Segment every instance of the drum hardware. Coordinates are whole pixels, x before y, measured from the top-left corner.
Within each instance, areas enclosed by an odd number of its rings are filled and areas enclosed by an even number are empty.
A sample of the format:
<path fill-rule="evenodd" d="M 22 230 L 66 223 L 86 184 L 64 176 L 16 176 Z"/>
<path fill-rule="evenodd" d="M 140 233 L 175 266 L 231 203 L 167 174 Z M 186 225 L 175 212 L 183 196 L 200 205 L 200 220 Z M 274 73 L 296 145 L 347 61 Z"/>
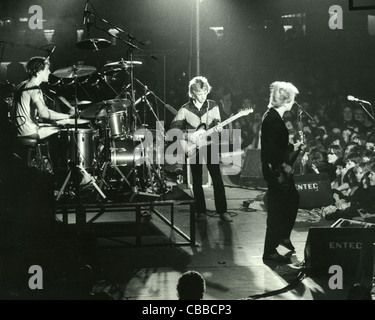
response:
<path fill-rule="evenodd" d="M 132 185 L 129 180 L 129 177 L 133 172 L 134 165 L 132 160 L 133 150 L 130 146 L 129 140 L 120 139 L 111 141 L 111 146 L 109 146 L 109 128 L 106 126 L 104 142 L 104 162 L 101 170 L 101 174 L 99 183 L 99 187 L 103 188 L 104 184 L 108 187 L 109 183 L 106 183 L 106 178 L 108 178 L 108 171 L 110 168 L 115 170 L 121 177 L 121 182 L 125 182 L 132 189 Z M 126 166 L 131 167 L 131 169 L 126 176 L 120 169 L 119 166 L 126 167 Z M 121 150 L 117 156 L 117 150 Z M 119 148 L 115 147 L 120 143 Z M 109 150 L 111 152 L 109 155 Z"/>
<path fill-rule="evenodd" d="M 90 12 L 85 9 L 85 14 L 89 14 L 95 18 L 93 26 L 106 33 L 110 36 L 124 43 L 128 46 L 128 60 L 122 59 L 120 61 L 107 64 L 103 67 L 111 69 L 103 72 L 115 72 L 124 70 L 129 73 L 130 81 L 129 86 L 123 86 L 121 92 L 115 97 L 119 99 L 130 86 L 130 93 L 125 96 L 130 99 L 130 105 L 126 105 L 127 116 L 129 123 L 124 126 L 129 130 L 129 137 L 137 130 L 138 123 L 143 124 L 135 107 L 135 99 L 134 80 L 133 67 L 142 63 L 133 60 L 133 49 L 138 50 L 156 60 L 156 57 L 148 53 L 133 43 L 137 42 L 142 45 L 144 44 L 131 35 L 104 19 L 98 16 L 96 11 Z M 125 177 L 128 181 L 129 177 L 133 174 L 131 186 L 133 194 L 130 200 L 131 202 L 136 194 L 141 194 L 150 196 L 151 194 L 147 192 L 140 192 L 139 179 L 134 159 L 131 155 L 127 154 L 130 150 L 125 148 L 117 148 L 117 144 L 122 144 L 121 135 L 111 136 L 112 144 L 115 144 L 115 148 L 109 148 L 108 142 L 109 138 L 109 131 L 106 127 L 105 134 L 105 148 L 106 157 L 102 172 L 102 181 L 104 178 L 109 165 L 115 168 L 118 173 L 118 167 L 123 167 L 131 169 Z M 118 112 L 116 103 L 112 103 L 109 107 L 107 106 L 103 107 L 98 105 L 91 109 L 84 110 L 81 114 L 83 117 L 96 118 L 103 116 L 117 124 L 117 120 L 122 117 L 125 113 L 115 114 Z M 151 186 L 153 188 L 155 180 L 163 185 L 163 180 L 159 171 L 151 164 L 146 164 Z M 119 31 L 120 34 L 125 34 L 129 40 L 124 39 L 117 34 L 111 33 L 104 28 L 99 27 L 96 23 L 97 19 L 106 24 Z M 123 165 L 122 161 L 130 161 L 131 165 Z M 87 41 L 88 45 L 83 47 L 92 49 L 94 48 Z M 131 140 L 130 144 L 135 148 L 135 141 Z M 158 197 L 161 195 L 153 195 L 152 196 Z M 156 117 L 158 121 L 160 125 L 160 120 Z M 163 127 L 163 135 L 165 135 Z M 141 149 L 143 145 L 141 141 Z M 120 129 L 118 132 L 122 133 Z M 109 156 L 109 150 L 111 153 Z"/>
<path fill-rule="evenodd" d="M 78 49 L 87 50 L 96 51 L 107 48 L 110 46 L 111 46 L 111 42 L 109 40 L 97 38 L 90 38 L 78 42 L 77 41 L 76 46 Z"/>
<path fill-rule="evenodd" d="M 96 68 L 87 66 L 73 66 L 66 68 L 60 69 L 54 72 L 53 74 L 58 77 L 65 78 L 70 78 L 74 79 L 74 105 L 75 109 L 74 126 L 74 143 L 73 145 L 74 155 L 73 159 L 78 159 L 78 142 L 79 138 L 78 123 L 79 110 L 78 112 L 77 85 L 77 81 L 78 77 L 86 76 L 96 71 Z M 94 177 L 89 174 L 82 165 L 70 160 L 69 163 L 69 171 L 67 176 L 62 186 L 57 195 L 56 200 L 57 202 L 59 200 L 67 185 L 70 180 L 72 180 L 76 193 L 77 200 L 78 204 L 80 200 L 80 181 L 79 177 L 78 172 L 83 172 L 85 176 L 89 178 L 89 182 L 93 184 L 96 189 L 103 199 L 106 199 L 106 195 L 102 191 L 96 183 Z"/>
<path fill-rule="evenodd" d="M 131 103 L 129 100 L 125 99 L 115 99 L 111 100 L 105 100 L 99 103 L 97 103 L 93 106 L 85 109 L 81 112 L 80 116 L 88 119 L 92 119 L 105 117 L 109 114 L 112 114 L 117 112 L 126 111 L 128 107 L 129 107 Z"/>
<path fill-rule="evenodd" d="M 73 65 L 72 67 L 69 67 L 56 70 L 53 74 L 55 76 L 59 78 L 68 79 L 74 79 L 76 82 L 76 78 L 90 75 L 96 71 L 97 70 L 95 67 L 83 65 L 79 65 L 77 66 Z"/>

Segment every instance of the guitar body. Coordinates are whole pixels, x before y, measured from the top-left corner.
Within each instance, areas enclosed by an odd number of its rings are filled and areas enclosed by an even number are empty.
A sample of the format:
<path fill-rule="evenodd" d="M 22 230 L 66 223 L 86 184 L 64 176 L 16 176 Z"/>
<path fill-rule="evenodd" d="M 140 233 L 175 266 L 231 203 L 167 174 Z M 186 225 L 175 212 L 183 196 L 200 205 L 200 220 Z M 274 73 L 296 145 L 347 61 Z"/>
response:
<path fill-rule="evenodd" d="M 279 186 L 283 189 L 288 188 L 294 184 L 293 177 L 294 172 L 293 168 L 292 170 L 289 174 L 285 172 L 283 168 L 280 166 L 274 170 L 273 169 L 273 173 L 277 179 Z M 291 157 L 288 163 L 288 165 L 292 167 L 292 168 L 302 149 L 302 145 L 304 145 L 304 137 L 302 132 L 300 132 L 300 135 L 302 140 L 302 144 L 294 153 Z"/>
<path fill-rule="evenodd" d="M 253 108 L 248 108 L 250 109 L 245 109 L 240 111 L 235 115 L 229 118 L 218 125 L 214 127 L 207 130 L 207 126 L 205 123 L 201 123 L 193 134 L 189 134 L 188 139 L 188 147 L 186 152 L 188 158 L 193 158 L 198 152 L 200 147 L 207 146 L 211 141 L 207 141 L 207 137 L 217 130 L 219 126 L 223 127 L 224 126 L 238 118 L 249 114 L 253 112 Z"/>

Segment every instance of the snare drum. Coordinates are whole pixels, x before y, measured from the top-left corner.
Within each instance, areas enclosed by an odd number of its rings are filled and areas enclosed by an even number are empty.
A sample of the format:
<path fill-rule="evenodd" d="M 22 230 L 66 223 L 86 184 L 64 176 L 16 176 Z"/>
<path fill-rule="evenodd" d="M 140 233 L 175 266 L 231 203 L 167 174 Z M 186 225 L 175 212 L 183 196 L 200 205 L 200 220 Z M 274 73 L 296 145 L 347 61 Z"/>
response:
<path fill-rule="evenodd" d="M 112 113 L 108 115 L 108 120 L 110 132 L 111 137 L 114 138 L 120 137 L 125 135 L 126 133 L 126 111 L 120 111 L 118 112 Z"/>
<path fill-rule="evenodd" d="M 66 141 L 67 146 L 66 163 L 67 165 L 69 160 L 73 161 L 76 165 L 81 166 L 86 169 L 92 169 L 94 165 L 94 161 L 96 156 L 97 134 L 98 136 L 97 130 L 89 129 L 77 129 L 77 137 L 75 137 L 75 130 L 70 130 L 62 129 L 59 134 L 61 139 Z"/>

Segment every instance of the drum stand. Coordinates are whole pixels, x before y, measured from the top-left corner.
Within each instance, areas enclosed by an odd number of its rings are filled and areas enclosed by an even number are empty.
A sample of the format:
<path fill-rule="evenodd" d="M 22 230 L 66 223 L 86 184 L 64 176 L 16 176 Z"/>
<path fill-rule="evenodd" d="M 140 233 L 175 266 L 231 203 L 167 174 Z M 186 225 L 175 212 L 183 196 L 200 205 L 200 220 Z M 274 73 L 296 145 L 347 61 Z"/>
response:
<path fill-rule="evenodd" d="M 87 172 L 83 166 L 79 165 L 72 161 L 69 161 L 69 166 L 70 168 L 67 176 L 62 186 L 57 195 L 56 200 L 57 201 L 59 200 L 67 185 L 70 179 L 73 178 L 73 184 L 76 190 L 77 201 L 79 202 L 80 192 L 79 187 L 80 189 L 80 183 L 82 178 L 79 174 L 80 171 L 83 172 L 86 177 L 89 177 L 89 182 L 93 184 L 96 189 L 103 198 L 106 199 L 106 195 L 102 191 L 96 183 L 95 178 Z M 78 159 L 78 145 L 77 141 L 78 137 L 78 110 L 77 87 L 77 70 L 75 66 L 73 66 L 74 80 L 74 89 L 75 111 L 75 130 L 74 134 L 75 152 L 75 161 L 79 160 Z"/>
<path fill-rule="evenodd" d="M 66 178 L 62 186 L 57 195 L 56 200 L 57 201 L 59 200 L 67 185 L 72 176 L 72 172 L 74 172 L 73 174 L 74 178 L 72 178 L 73 182 L 74 185 L 76 189 L 79 188 L 79 185 L 82 178 L 81 176 L 78 177 L 80 171 L 83 172 L 84 176 L 89 177 L 90 183 L 92 183 L 98 192 L 103 198 L 104 199 L 106 199 L 106 195 L 102 192 L 101 188 L 97 185 L 95 180 L 93 176 L 88 173 L 81 165 L 77 166 L 74 162 L 70 161 L 70 169 Z"/>
<path fill-rule="evenodd" d="M 104 146 L 105 158 L 104 163 L 101 170 L 101 175 L 99 185 L 100 188 L 102 188 L 104 184 L 108 185 L 105 181 L 105 178 L 107 174 L 108 166 L 109 166 L 117 171 L 121 177 L 121 181 L 125 181 L 128 186 L 132 188 L 131 184 L 127 178 L 119 168 L 116 164 L 112 163 L 109 158 L 108 153 L 109 146 L 108 145 L 108 135 L 109 137 L 107 125 L 106 123 L 105 134 L 105 138 Z"/>

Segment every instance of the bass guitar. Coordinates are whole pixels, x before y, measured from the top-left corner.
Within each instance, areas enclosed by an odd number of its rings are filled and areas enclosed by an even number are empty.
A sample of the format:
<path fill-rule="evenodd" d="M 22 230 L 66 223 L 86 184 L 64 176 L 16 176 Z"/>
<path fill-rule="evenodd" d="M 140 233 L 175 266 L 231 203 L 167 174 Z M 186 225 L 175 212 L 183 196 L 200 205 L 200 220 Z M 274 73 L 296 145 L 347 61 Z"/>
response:
<path fill-rule="evenodd" d="M 203 146 L 207 146 L 211 141 L 207 141 L 207 137 L 211 135 L 216 131 L 217 131 L 219 127 L 222 127 L 226 125 L 243 116 L 245 116 L 253 112 L 253 108 L 247 108 L 249 109 L 244 109 L 240 111 L 236 114 L 225 120 L 219 124 L 213 127 L 208 130 L 205 123 L 200 124 L 196 130 L 196 131 L 188 135 L 188 140 L 189 140 L 186 152 L 189 159 L 190 158 L 194 157 Z"/>

